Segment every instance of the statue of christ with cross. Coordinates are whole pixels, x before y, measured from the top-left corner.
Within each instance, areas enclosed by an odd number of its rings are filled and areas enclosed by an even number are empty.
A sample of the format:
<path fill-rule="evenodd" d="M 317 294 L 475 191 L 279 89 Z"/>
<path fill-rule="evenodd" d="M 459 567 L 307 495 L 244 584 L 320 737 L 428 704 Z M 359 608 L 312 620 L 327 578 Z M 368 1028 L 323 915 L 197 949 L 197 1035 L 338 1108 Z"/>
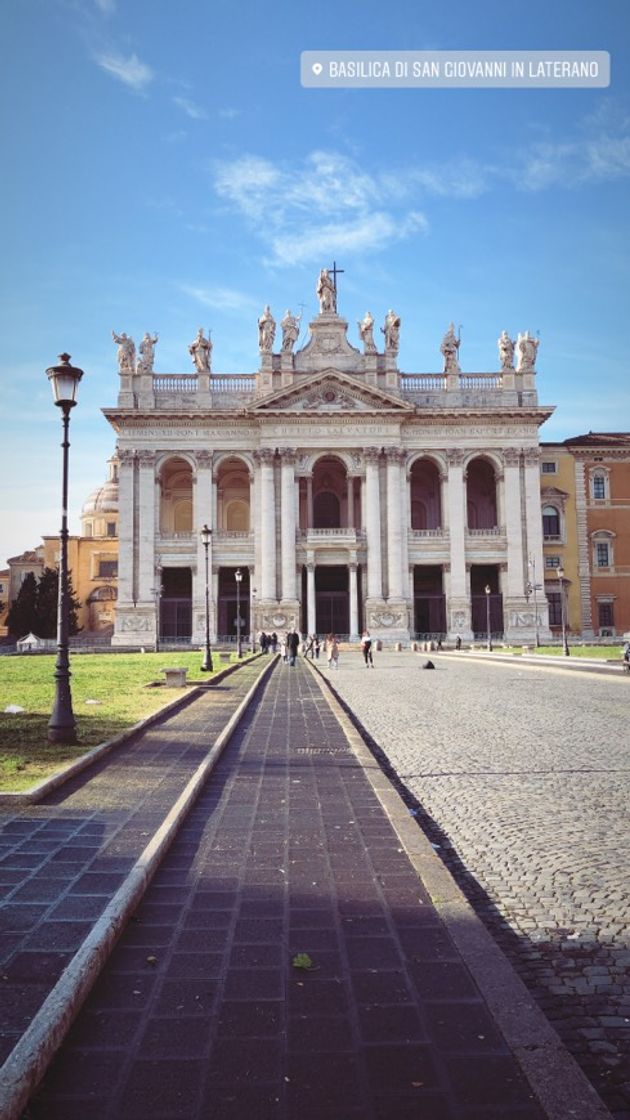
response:
<path fill-rule="evenodd" d="M 342 273 L 344 269 L 338 269 L 334 260 L 332 270 L 322 269 L 319 276 L 316 289 L 320 304 L 320 313 L 337 313 L 337 275 Z M 332 271 L 332 279 L 330 274 Z"/>

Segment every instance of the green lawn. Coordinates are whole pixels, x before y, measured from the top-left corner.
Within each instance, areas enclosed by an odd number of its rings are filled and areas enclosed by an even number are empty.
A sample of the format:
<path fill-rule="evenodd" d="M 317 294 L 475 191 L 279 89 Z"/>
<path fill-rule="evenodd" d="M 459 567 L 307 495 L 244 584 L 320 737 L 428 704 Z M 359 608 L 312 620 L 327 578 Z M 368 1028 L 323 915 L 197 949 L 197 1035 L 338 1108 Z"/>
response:
<path fill-rule="evenodd" d="M 119 733 L 182 694 L 180 689 L 155 688 L 145 687 L 152 682 L 164 679 L 161 669 L 172 665 L 189 668 L 189 681 L 200 682 L 211 675 L 200 672 L 203 653 L 182 652 L 123 654 L 78 654 L 71 657 L 73 709 L 77 723 L 79 743 L 71 748 L 47 743 L 47 726 L 54 699 L 54 654 L 0 657 L 0 790 L 23 790 L 53 773 L 87 750 Z M 11 704 L 24 708 L 24 713 L 8 714 L 3 710 Z M 222 666 L 215 657 L 214 666 L 215 672 Z"/>
<path fill-rule="evenodd" d="M 612 646 L 591 646 L 573 645 L 569 639 L 570 656 L 597 659 L 617 659 L 621 660 L 622 656 L 622 643 Z M 541 646 L 536 652 L 540 654 L 564 656 L 564 652 L 562 647 L 554 646 Z"/>

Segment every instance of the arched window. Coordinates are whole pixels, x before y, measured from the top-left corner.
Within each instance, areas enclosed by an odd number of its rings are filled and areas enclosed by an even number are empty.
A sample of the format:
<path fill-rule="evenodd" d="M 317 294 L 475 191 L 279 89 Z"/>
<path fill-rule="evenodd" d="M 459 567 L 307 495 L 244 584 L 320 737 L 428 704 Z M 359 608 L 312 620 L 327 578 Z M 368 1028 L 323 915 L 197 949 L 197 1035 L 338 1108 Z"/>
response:
<path fill-rule="evenodd" d="M 542 510 L 543 532 L 543 536 L 545 540 L 559 540 L 561 536 L 561 529 L 560 512 L 555 506 L 549 505 L 545 505 Z"/>
<path fill-rule="evenodd" d="M 340 505 L 339 498 L 333 493 L 329 491 L 322 491 L 315 496 L 313 506 L 315 527 L 320 528 L 336 528 L 340 527 Z"/>
<path fill-rule="evenodd" d="M 411 528 L 417 530 L 434 530 L 441 528 L 441 498 L 439 469 L 431 459 L 421 459 L 414 462 L 410 474 L 411 520 Z"/>
<path fill-rule="evenodd" d="M 494 469 L 490 462 L 481 457 L 470 462 L 467 472 L 467 496 L 468 528 L 473 529 L 491 529 L 497 527 L 497 511 L 496 478 Z"/>

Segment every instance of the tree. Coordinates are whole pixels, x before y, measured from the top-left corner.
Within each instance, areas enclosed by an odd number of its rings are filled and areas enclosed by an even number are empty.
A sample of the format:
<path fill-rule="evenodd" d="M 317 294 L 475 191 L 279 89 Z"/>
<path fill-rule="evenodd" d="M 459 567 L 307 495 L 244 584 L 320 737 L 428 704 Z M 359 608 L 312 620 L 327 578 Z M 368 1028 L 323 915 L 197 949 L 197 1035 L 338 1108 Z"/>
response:
<path fill-rule="evenodd" d="M 37 632 L 37 582 L 34 574 L 30 572 L 25 575 L 18 594 L 9 611 L 7 622 L 9 633 L 16 638 L 22 638 L 30 632 Z"/>
<path fill-rule="evenodd" d="M 46 567 L 42 573 L 37 586 L 36 617 L 36 634 L 43 638 L 55 638 L 57 633 L 57 624 L 59 573 L 57 569 Z M 69 636 L 75 635 L 79 630 L 77 613 L 81 603 L 76 598 L 73 590 L 71 571 L 68 576 L 69 616 Z"/>

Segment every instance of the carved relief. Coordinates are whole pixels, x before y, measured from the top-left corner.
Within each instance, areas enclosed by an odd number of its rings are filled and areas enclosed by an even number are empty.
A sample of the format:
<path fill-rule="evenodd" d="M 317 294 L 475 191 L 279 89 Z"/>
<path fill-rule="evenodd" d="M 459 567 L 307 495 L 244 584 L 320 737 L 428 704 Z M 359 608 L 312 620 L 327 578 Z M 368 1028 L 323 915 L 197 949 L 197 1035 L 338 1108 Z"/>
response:
<path fill-rule="evenodd" d="M 117 454 L 120 466 L 128 467 L 132 464 L 135 458 L 135 454 L 134 450 L 125 449 L 117 451 Z"/>
<path fill-rule="evenodd" d="M 150 467 L 154 465 L 155 461 L 155 454 L 153 451 L 145 450 L 141 450 L 136 453 L 137 459 L 141 467 Z"/>
<path fill-rule="evenodd" d="M 378 464 L 380 457 L 381 449 L 377 447 L 365 447 L 363 453 L 364 461 L 369 464 Z"/>
<path fill-rule="evenodd" d="M 461 466 L 464 460 L 465 454 L 464 450 L 459 448 L 446 449 L 446 456 L 449 466 Z"/>
<path fill-rule="evenodd" d="M 503 452 L 503 458 L 506 466 L 518 466 L 520 459 L 520 450 L 516 448 L 506 448 Z"/>
<path fill-rule="evenodd" d="M 371 611 L 371 624 L 374 626 L 388 628 L 405 625 L 405 614 L 401 611 L 377 610 Z"/>
<path fill-rule="evenodd" d="M 204 469 L 211 469 L 213 464 L 213 452 L 205 449 L 201 449 L 194 452 L 197 464 L 198 467 Z"/>

